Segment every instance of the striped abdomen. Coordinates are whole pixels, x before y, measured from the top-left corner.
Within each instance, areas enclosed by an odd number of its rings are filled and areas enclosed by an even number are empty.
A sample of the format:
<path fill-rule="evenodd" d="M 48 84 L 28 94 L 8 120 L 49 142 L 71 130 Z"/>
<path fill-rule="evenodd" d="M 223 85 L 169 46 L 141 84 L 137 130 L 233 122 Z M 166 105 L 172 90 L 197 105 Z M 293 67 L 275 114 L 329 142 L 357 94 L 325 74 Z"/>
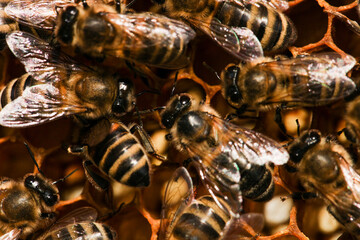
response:
<path fill-rule="evenodd" d="M 15 79 L 14 79 L 7 84 L 0 92 L 1 102 L 0 110 L 4 108 L 7 104 L 11 102 L 23 94 L 24 90 L 28 87 L 35 85 L 36 81 L 36 80 L 29 75 L 25 74 L 20 77 Z"/>
<path fill-rule="evenodd" d="M 204 196 L 192 202 L 181 214 L 176 222 L 174 227 L 172 231 L 170 239 L 183 239 L 212 240 L 219 239 L 224 228 L 226 224 L 230 219 L 230 214 L 219 207 L 215 202 L 212 197 L 208 196 Z"/>
<path fill-rule="evenodd" d="M 115 131 L 110 134 L 99 144 L 94 148 L 93 162 L 107 175 L 119 182 L 130 186 L 139 187 L 143 187 L 148 186 L 150 182 L 149 169 L 149 161 L 145 150 L 135 137 L 129 131 L 125 126 L 121 125 Z"/>
<path fill-rule="evenodd" d="M 224 24 L 229 26 L 240 27 L 246 27 L 253 31 L 261 43 L 263 50 L 268 52 L 282 49 L 290 45 L 296 40 L 297 34 L 292 22 L 283 14 L 270 7 L 260 3 L 252 4 L 245 4 L 245 8 L 233 3 L 224 1 L 220 3 L 217 11 L 214 17 Z"/>
<path fill-rule="evenodd" d="M 171 22 L 167 22 L 165 18 L 163 21 L 158 20 L 157 24 L 152 28 L 147 29 L 142 32 L 139 32 L 139 36 L 135 38 L 130 34 L 121 34 L 123 47 L 122 48 L 120 57 L 132 60 L 149 65 L 156 66 L 162 66 L 166 68 L 177 68 L 187 64 L 187 60 L 186 55 L 188 43 L 195 35 L 190 28 L 188 32 L 188 36 L 182 33 L 183 29 L 177 32 L 178 26 Z M 152 17 L 144 17 L 143 21 L 150 26 L 151 25 Z M 136 24 L 140 26 L 143 24 L 139 20 Z M 137 46 L 144 46 L 140 48 Z"/>
<path fill-rule="evenodd" d="M 116 235 L 109 227 L 105 225 L 100 223 L 90 222 L 85 222 L 83 223 L 76 223 L 47 234 L 44 238 L 44 240 L 67 240 L 84 239 L 88 240 L 92 239 L 103 240 L 109 240 L 116 239 Z"/>

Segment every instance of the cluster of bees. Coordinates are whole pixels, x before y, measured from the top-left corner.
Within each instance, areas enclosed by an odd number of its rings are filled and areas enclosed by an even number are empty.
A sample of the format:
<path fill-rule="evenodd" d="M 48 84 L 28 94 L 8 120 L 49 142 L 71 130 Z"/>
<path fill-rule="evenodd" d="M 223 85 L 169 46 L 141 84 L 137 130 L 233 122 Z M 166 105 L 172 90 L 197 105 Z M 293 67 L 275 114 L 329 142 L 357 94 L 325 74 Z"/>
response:
<path fill-rule="evenodd" d="M 353 56 L 340 52 L 329 51 L 293 56 L 285 50 L 296 41 L 298 34 L 294 24 L 283 12 L 290 8 L 286 0 L 204 0 L 200 1 L 154 0 L 147 11 L 136 11 L 119 0 L 32 0 L 0 1 L 0 34 L 2 53 L 9 52 L 24 66 L 26 73 L 6 82 L 0 93 L 0 125 L 10 129 L 36 128 L 41 125 L 71 117 L 71 136 L 61 143 L 62 151 L 82 161 L 81 173 L 87 183 L 80 197 L 84 205 L 59 216 L 62 208 L 74 209 L 74 203 L 61 201 L 57 183 L 69 181 L 73 177 L 71 173 L 54 182 L 43 173 L 42 166 L 30 147 L 25 144 L 36 167 L 36 173 L 27 174 L 20 180 L 3 177 L 0 183 L 0 239 L 117 239 L 121 234 L 114 224 L 128 204 L 136 204 L 140 211 L 152 224 L 152 239 L 260 239 L 264 223 L 264 215 L 245 209 L 246 202 L 266 202 L 273 199 L 276 185 L 282 186 L 294 200 L 319 199 L 326 205 L 329 212 L 341 225 L 349 238 L 360 239 L 360 177 L 356 165 L 360 140 L 359 109 L 360 100 L 355 79 L 348 77 L 357 62 Z M 284 118 L 289 110 L 303 108 L 313 111 L 324 106 L 334 106 L 338 104 L 346 105 L 343 130 L 337 135 L 337 129 L 327 135 L 316 129 L 305 129 L 311 125 L 298 120 L 296 134 L 289 133 Z M 192 86 L 183 92 L 180 85 L 186 77 L 194 75 L 193 63 L 199 58 L 196 49 L 202 40 L 212 41 L 219 56 L 227 56 L 232 61 L 218 73 L 204 62 L 203 67 L 221 84 L 217 87 L 206 83 L 206 79 L 194 78 L 204 89 L 205 93 L 192 90 Z M 144 210 L 145 192 L 155 185 L 157 175 L 164 169 L 171 169 L 171 175 L 162 184 L 161 210 L 155 218 Z M 269 112 L 274 113 L 274 119 L 266 120 L 278 129 L 270 132 L 256 126 L 255 131 L 242 126 L 244 122 L 262 122 Z M 115 195 L 117 184 L 126 186 L 136 192 L 130 201 L 123 201 Z M 341 14 L 334 14 L 356 33 L 360 32 L 357 24 Z M 217 92 L 221 93 L 222 103 L 221 115 L 211 101 Z M 296 176 L 300 188 L 286 186 L 289 177 Z M 160 132 L 161 138 L 156 141 L 148 135 Z M 151 95 L 149 102 L 139 100 L 144 95 Z M 336 138 L 341 135 L 345 137 L 342 144 Z M 102 204 L 95 200 L 104 196 Z M 9 130 L 4 136 L 15 134 Z"/>

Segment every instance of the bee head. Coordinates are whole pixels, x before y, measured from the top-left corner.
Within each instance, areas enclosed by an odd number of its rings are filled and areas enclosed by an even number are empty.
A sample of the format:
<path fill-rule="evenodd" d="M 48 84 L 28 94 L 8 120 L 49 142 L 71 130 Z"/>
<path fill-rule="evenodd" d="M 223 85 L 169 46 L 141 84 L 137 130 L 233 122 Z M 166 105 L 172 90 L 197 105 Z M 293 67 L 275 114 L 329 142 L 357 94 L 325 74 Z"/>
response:
<path fill-rule="evenodd" d="M 118 82 L 118 95 L 117 95 L 115 100 L 112 105 L 112 110 L 115 115 L 117 115 L 121 116 L 133 110 L 133 109 L 135 105 L 135 93 L 134 86 L 131 80 L 129 79 L 119 79 Z"/>
<path fill-rule="evenodd" d="M 73 6 L 68 6 L 62 11 L 60 19 L 61 20 L 61 24 L 59 24 L 59 29 L 57 30 L 57 34 L 56 34 L 60 41 L 64 43 L 65 44 L 70 44 L 73 40 L 73 28 L 75 23 L 76 23 L 79 13 L 77 7 Z"/>
<path fill-rule="evenodd" d="M 237 66 L 232 64 L 228 66 L 227 66 L 225 70 L 224 70 L 221 75 L 222 85 L 223 83 L 222 93 L 223 95 L 229 103 L 233 106 L 240 107 L 243 99 L 243 97 L 239 88 L 237 84 L 240 68 Z"/>
<path fill-rule="evenodd" d="M 291 144 L 289 148 L 290 160 L 296 163 L 299 163 L 308 150 L 313 147 L 321 141 L 321 135 L 319 131 L 317 130 L 308 130 L 300 136 L 298 140 Z"/>
<path fill-rule="evenodd" d="M 59 200 L 59 198 L 58 194 L 53 185 L 53 184 L 47 181 L 42 177 L 38 174 L 34 175 L 35 174 L 29 174 L 25 179 L 24 183 L 25 187 L 39 195 L 46 205 L 50 207 L 55 205 Z"/>
<path fill-rule="evenodd" d="M 188 94 L 181 94 L 174 96 L 174 97 L 169 103 L 161 115 L 161 123 L 168 129 L 169 129 L 173 126 L 175 122 L 184 112 L 190 108 L 192 99 L 191 98 Z"/>

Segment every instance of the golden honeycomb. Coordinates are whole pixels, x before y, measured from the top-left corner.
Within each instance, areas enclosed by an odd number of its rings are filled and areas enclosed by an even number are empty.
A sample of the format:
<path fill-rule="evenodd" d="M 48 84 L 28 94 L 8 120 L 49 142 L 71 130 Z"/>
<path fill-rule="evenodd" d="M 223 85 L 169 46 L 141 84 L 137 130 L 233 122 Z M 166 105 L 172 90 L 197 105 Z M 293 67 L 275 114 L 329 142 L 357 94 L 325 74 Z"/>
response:
<path fill-rule="evenodd" d="M 37 171 L 23 143 L 25 141 L 29 144 L 41 169 L 48 178 L 55 180 L 61 179 L 75 169 L 80 169 L 58 185 L 61 197 L 57 210 L 60 216 L 80 206 L 94 206 L 98 211 L 100 217 L 118 233 L 118 239 L 157 239 L 160 223 L 160 215 L 165 185 L 176 168 L 187 158 L 185 154 L 179 153 L 165 141 L 166 131 L 160 127 L 158 112 L 141 116 L 145 129 L 151 136 L 158 153 L 168 158 L 167 163 L 152 158 L 151 185 L 143 189 L 132 188 L 116 183 L 112 183 L 112 189 L 107 192 L 98 191 L 87 180 L 82 167 L 82 158 L 67 153 L 64 146 L 75 141 L 79 126 L 70 118 L 62 119 L 39 126 L 20 129 L 0 128 L 0 175 L 17 179 L 22 178 L 25 174 Z M 324 209 L 325 204 L 320 199 L 292 201 L 290 194 L 299 189 L 298 182 L 290 177 L 282 167 L 275 167 L 274 172 L 276 191 L 272 203 L 256 203 L 245 199 L 244 208 L 245 212 L 255 212 L 264 213 L 266 222 L 263 232 L 253 234 L 253 239 L 267 240 L 274 239 L 313 239 L 320 240 L 351 239 Z M 285 13 L 293 21 L 298 32 L 298 39 L 287 53 L 295 56 L 299 54 L 330 50 L 350 54 L 359 60 L 360 54 L 360 36 L 350 29 L 344 18 L 339 18 L 339 13 L 350 20 L 359 22 L 358 0 L 295 0 L 289 1 L 290 7 Z M 203 61 L 219 73 L 229 63 L 236 60 L 224 51 L 205 36 L 199 36 L 191 46 L 192 54 L 192 63 L 187 67 L 177 71 L 149 69 L 148 85 L 161 91 L 161 95 L 143 94 L 137 98 L 138 109 L 143 110 L 165 105 L 169 97 L 177 74 L 176 92 L 188 92 L 200 99 L 204 98 L 224 117 L 229 113 L 234 111 L 226 102 L 220 94 L 221 86 L 213 72 L 203 65 Z M 297 137 L 297 126 L 294 119 L 299 119 L 301 130 L 312 128 L 318 129 L 324 134 L 334 134 L 345 126 L 343 116 L 346 102 L 342 101 L 329 106 L 283 111 L 284 123 L 290 135 Z M 285 144 L 290 140 L 281 133 L 274 121 L 274 111 L 261 113 L 258 119 L 245 119 L 237 120 L 237 124 L 259 131 Z M 22 66 L 6 48 L 1 54 L 0 65 L 2 70 L 1 87 L 10 80 L 21 75 L 24 71 Z M 150 1 L 136 0 L 132 6 L 136 12 L 151 9 L 152 5 Z M 271 214 L 272 208 L 281 208 L 285 207 L 283 219 L 277 220 Z M 149 88 L 139 77 L 134 77 L 137 93 Z M 137 117 L 130 115 L 121 120 L 126 124 L 138 121 Z M 356 67 L 351 74 L 354 81 L 358 82 L 358 71 Z M 195 193 L 199 196 L 204 192 L 200 185 Z M 341 135 L 338 139 L 345 144 L 349 144 Z M 274 198 L 282 200 L 273 203 Z"/>

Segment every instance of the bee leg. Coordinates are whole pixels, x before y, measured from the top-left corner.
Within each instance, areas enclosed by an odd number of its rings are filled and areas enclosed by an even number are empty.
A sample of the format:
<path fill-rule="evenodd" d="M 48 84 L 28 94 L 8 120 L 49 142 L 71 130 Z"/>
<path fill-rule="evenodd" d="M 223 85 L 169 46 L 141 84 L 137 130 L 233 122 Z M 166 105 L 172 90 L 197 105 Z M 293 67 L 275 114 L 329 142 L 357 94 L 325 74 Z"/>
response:
<path fill-rule="evenodd" d="M 142 127 L 136 124 L 132 124 L 134 125 L 129 126 L 130 131 L 133 135 L 136 131 L 139 136 L 142 143 L 142 144 L 147 152 L 152 155 L 156 158 L 161 161 L 165 161 L 167 160 L 164 156 L 157 154 L 155 148 L 154 148 L 149 135 L 148 135 Z"/>
<path fill-rule="evenodd" d="M 295 192 L 291 194 L 291 197 L 295 200 L 304 200 L 316 198 L 319 196 L 316 193 L 312 192 Z"/>
<path fill-rule="evenodd" d="M 83 162 L 83 166 L 85 171 L 86 176 L 89 182 L 99 191 L 106 191 L 109 189 L 110 185 L 110 183 L 107 176 L 100 171 L 97 166 L 94 165 L 92 161 L 88 160 L 84 160 Z"/>

